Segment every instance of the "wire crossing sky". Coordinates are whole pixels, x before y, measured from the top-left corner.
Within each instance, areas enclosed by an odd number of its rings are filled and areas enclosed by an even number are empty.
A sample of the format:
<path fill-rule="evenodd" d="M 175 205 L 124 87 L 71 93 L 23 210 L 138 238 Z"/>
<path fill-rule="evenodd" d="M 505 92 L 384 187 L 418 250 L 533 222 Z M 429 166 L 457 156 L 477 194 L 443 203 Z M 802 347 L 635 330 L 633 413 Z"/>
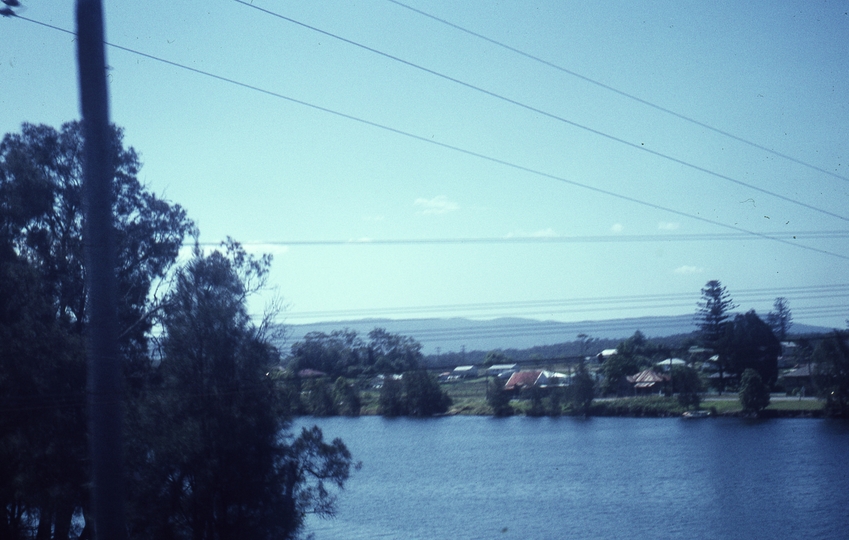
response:
<path fill-rule="evenodd" d="M 106 6 L 107 41 L 125 49 L 107 51 L 113 116 L 144 160 L 141 179 L 157 192 L 185 206 L 198 223 L 203 244 L 214 244 L 228 235 L 276 256 L 272 280 L 294 313 L 360 318 L 380 311 L 395 317 L 452 316 L 495 317 L 533 304 L 535 319 L 582 320 L 619 317 L 602 299 L 643 295 L 692 295 L 694 304 L 705 281 L 719 278 L 730 290 L 785 290 L 799 322 L 842 327 L 848 313 L 802 288 L 836 286 L 847 276 L 846 195 L 849 104 L 849 2 L 791 2 L 778 5 L 704 5 L 669 1 L 639 7 L 627 2 L 397 2 L 378 0 L 310 3 L 219 0 L 199 5 L 154 0 L 137 6 Z M 0 124 L 4 132 L 20 130 L 21 121 L 57 125 L 78 117 L 72 36 L 56 30 L 73 28 L 72 6 L 28 4 L 26 19 L 3 18 L 0 76 L 5 89 Z M 627 316 L 689 313 L 683 302 L 638 303 L 618 307 Z M 769 298 L 754 297 L 740 309 L 770 310 Z M 570 298 L 591 299 L 574 308 L 550 300 Z M 503 305 L 503 309 L 476 310 L 478 305 Z"/>

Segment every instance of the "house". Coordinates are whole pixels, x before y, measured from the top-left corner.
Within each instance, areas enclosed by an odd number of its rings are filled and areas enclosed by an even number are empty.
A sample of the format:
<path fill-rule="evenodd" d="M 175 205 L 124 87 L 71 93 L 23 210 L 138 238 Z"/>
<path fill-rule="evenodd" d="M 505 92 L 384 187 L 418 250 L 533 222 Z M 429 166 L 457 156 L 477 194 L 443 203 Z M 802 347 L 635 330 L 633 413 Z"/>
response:
<path fill-rule="evenodd" d="M 648 394 L 658 392 L 662 392 L 665 388 L 667 383 L 670 379 L 669 375 L 659 374 L 650 368 L 626 378 L 628 382 L 632 384 L 636 394 Z"/>
<path fill-rule="evenodd" d="M 371 385 L 373 389 L 380 389 L 382 388 L 387 377 L 388 377 L 395 381 L 401 381 L 403 378 L 403 374 L 396 374 L 386 375 L 380 374 L 371 379 Z"/>
<path fill-rule="evenodd" d="M 546 386 L 550 381 L 543 370 L 528 370 L 526 371 L 520 371 L 513 373 L 505 385 L 504 389 L 509 391 L 512 390 L 519 390 L 536 386 Z"/>
<path fill-rule="evenodd" d="M 598 353 L 596 358 L 598 363 L 602 363 L 609 358 L 619 353 L 614 347 L 613 349 L 605 349 Z"/>
<path fill-rule="evenodd" d="M 501 378 L 507 378 L 515 372 L 519 371 L 518 364 L 497 364 L 490 366 L 487 370 L 487 375 L 491 376 L 495 376 Z"/>
<path fill-rule="evenodd" d="M 469 365 L 465 366 L 459 366 L 455 367 L 452 373 L 450 378 L 455 379 L 476 378 L 478 375 L 478 368 L 473 365 Z"/>
<path fill-rule="evenodd" d="M 805 364 L 783 375 L 784 385 L 785 389 L 788 394 L 804 393 L 812 395 L 814 387 L 813 378 L 813 370 L 811 364 Z"/>

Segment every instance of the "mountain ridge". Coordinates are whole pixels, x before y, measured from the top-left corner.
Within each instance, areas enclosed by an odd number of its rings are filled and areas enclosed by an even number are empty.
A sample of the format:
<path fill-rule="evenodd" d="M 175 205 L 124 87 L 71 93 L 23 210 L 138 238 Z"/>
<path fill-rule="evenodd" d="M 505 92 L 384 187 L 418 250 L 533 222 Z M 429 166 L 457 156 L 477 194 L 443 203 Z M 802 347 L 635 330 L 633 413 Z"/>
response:
<path fill-rule="evenodd" d="M 514 317 L 480 320 L 457 317 L 448 318 L 397 319 L 371 318 L 292 325 L 287 325 L 288 333 L 285 347 L 299 341 L 309 332 L 320 332 L 329 333 L 336 330 L 351 329 L 363 337 L 376 327 L 383 328 L 390 332 L 412 337 L 422 344 L 422 351 L 425 355 L 475 350 L 484 351 L 500 349 L 526 349 L 534 347 L 576 341 L 578 334 L 585 334 L 592 338 L 611 340 L 625 339 L 639 330 L 649 338 L 664 337 L 695 332 L 697 327 L 693 313 L 670 316 L 655 316 L 569 322 L 551 321 Z M 799 334 L 829 332 L 831 328 L 795 323 L 791 327 L 791 333 Z"/>

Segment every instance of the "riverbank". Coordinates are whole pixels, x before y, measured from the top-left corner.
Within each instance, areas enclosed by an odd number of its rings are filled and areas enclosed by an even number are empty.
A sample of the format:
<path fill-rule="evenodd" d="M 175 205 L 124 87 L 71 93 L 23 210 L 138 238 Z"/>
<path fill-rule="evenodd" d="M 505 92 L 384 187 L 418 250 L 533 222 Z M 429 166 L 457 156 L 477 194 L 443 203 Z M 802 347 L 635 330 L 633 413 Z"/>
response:
<path fill-rule="evenodd" d="M 606 417 L 679 417 L 687 410 L 679 404 L 677 398 L 661 396 L 639 396 L 620 398 L 602 398 L 594 400 L 589 412 L 589 416 Z M 492 416 L 492 408 L 486 403 L 485 385 L 476 381 L 458 383 L 443 386 L 454 401 L 445 416 Z M 775 394 L 772 398 L 769 406 L 761 413 L 760 418 L 821 418 L 823 414 L 824 401 L 814 398 L 798 398 Z M 712 395 L 703 397 L 700 408 L 710 412 L 712 416 L 727 417 L 745 417 L 739 400 L 735 394 L 727 394 L 722 396 Z M 378 392 L 363 392 L 363 404 L 361 415 L 367 416 L 378 415 Z M 529 415 L 531 405 L 529 401 L 515 399 L 510 402 L 515 415 L 522 416 Z M 565 406 L 557 413 L 552 414 L 550 408 L 546 409 L 544 402 L 542 416 L 582 416 Z"/>

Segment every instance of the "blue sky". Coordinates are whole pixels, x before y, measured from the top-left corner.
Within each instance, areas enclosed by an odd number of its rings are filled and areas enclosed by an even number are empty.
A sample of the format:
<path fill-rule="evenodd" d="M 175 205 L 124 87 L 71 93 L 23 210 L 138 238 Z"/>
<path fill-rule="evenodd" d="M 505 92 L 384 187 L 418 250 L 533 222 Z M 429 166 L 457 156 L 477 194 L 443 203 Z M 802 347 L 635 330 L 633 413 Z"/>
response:
<path fill-rule="evenodd" d="M 289 306 L 283 318 L 292 323 L 370 317 L 466 316 L 484 318 L 513 315 L 568 321 L 693 312 L 704 283 L 719 278 L 743 309 L 767 313 L 775 296 L 787 296 L 797 321 L 844 328 L 849 311 L 849 204 L 849 2 L 575 2 L 553 1 L 451 2 L 404 0 L 403 4 L 530 55 L 524 56 L 388 0 L 308 2 L 254 1 L 256 8 L 231 0 L 150 2 L 106 4 L 107 42 L 271 92 L 273 96 L 119 49 L 107 49 L 112 118 L 143 158 L 141 178 L 152 191 L 184 206 L 200 228 L 202 242 L 216 243 L 228 235 L 276 258 L 270 281 Z M 79 117 L 73 36 L 23 19 L 0 18 L 0 131 L 17 131 L 23 121 L 56 125 Z M 22 17 L 69 30 L 74 28 L 72 2 L 26 2 Z M 256 299 L 251 311 L 261 312 L 263 299 Z"/>

